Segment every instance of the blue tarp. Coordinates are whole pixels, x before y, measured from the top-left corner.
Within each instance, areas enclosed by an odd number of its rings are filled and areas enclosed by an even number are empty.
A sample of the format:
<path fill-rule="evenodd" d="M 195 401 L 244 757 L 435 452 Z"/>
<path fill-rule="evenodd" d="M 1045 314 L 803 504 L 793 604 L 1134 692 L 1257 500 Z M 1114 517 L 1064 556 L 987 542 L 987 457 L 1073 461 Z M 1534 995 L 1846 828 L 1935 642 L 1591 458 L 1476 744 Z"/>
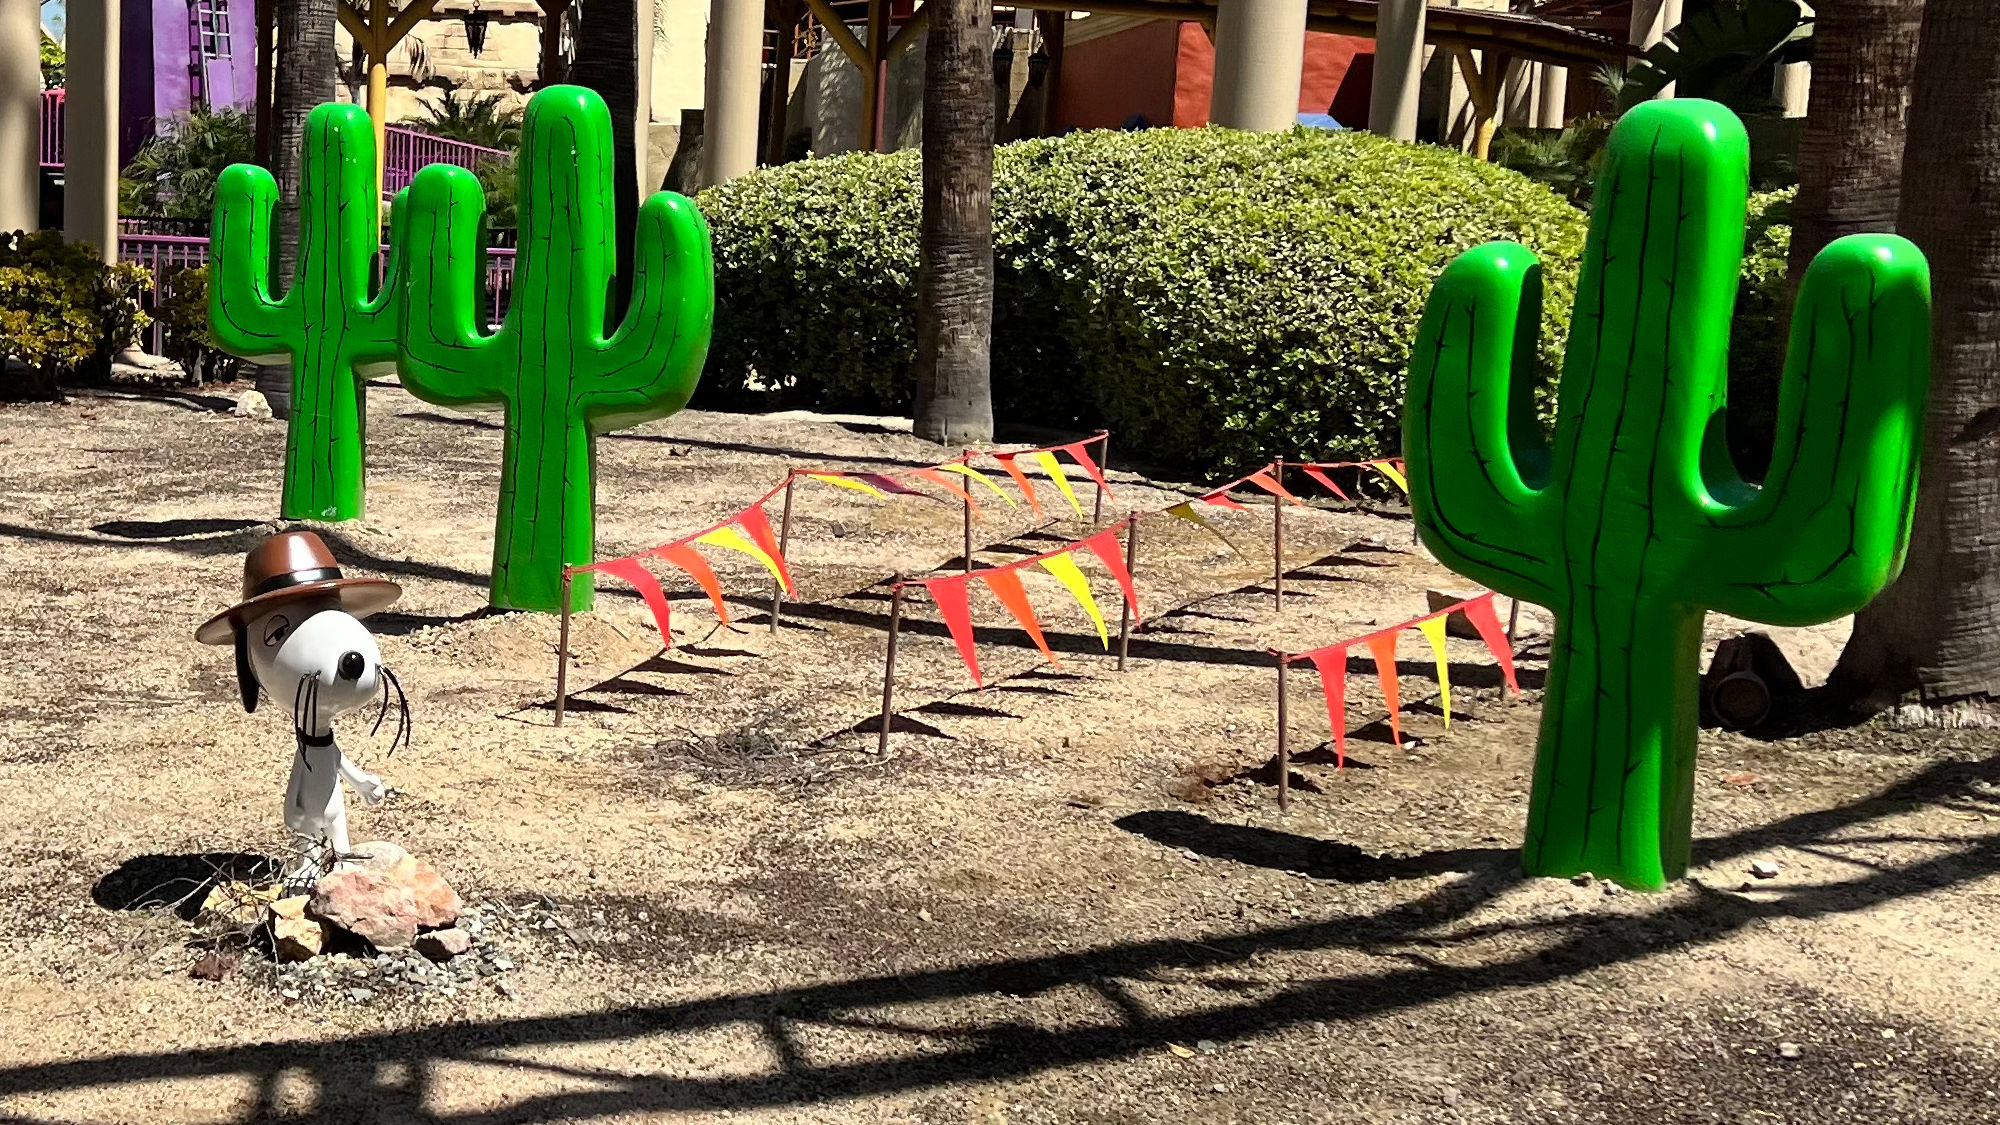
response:
<path fill-rule="evenodd" d="M 1335 130 L 1346 128 L 1328 113 L 1299 113 L 1296 118 L 1299 124 L 1311 127 Z"/>

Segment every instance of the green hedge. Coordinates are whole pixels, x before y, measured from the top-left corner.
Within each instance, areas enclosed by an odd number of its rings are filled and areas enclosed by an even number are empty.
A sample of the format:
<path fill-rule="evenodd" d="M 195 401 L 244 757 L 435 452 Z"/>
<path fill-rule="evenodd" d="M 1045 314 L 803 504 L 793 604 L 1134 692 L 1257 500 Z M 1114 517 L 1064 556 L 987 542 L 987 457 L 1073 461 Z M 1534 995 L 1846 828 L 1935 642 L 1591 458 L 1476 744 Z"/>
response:
<path fill-rule="evenodd" d="M 1084 133 L 999 147 L 995 171 L 996 307 L 993 372 L 997 414 L 1006 421 L 1113 428 L 1124 456 L 1201 473 L 1220 472 L 1279 455 L 1337 459 L 1396 450 L 1403 369 L 1430 283 L 1458 251 L 1497 238 L 1521 240 L 1542 255 L 1547 286 L 1542 356 L 1548 374 L 1559 362 L 1586 225 L 1585 215 L 1523 176 L 1438 147 L 1402 145 L 1359 132 L 1308 130 L 1256 135 L 1211 128 Z M 807 406 L 820 409 L 907 412 L 911 398 L 917 271 L 917 154 L 822 158 L 757 172 L 701 194 L 698 201 L 714 230 L 719 289 L 715 340 L 698 402 L 723 407 Z"/>
<path fill-rule="evenodd" d="M 1744 259 L 1735 315 L 1731 330 L 1729 421 L 1728 432 L 1732 454 L 1743 473 L 1760 479 L 1769 460 L 1775 422 L 1777 396 L 1785 350 L 1788 257 L 1794 187 L 1754 194 L 1749 198 Z"/>

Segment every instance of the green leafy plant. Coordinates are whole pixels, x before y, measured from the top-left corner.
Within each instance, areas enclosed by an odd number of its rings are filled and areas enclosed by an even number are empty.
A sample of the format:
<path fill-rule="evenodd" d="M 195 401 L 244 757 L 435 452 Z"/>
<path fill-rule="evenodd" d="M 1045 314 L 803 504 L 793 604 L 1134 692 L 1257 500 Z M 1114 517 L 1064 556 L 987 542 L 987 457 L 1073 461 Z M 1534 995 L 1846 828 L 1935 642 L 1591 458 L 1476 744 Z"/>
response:
<path fill-rule="evenodd" d="M 1568 295 L 1586 218 L 1548 189 L 1517 174 L 1442 148 L 1400 144 L 1361 132 L 1308 130 L 1258 135 L 1213 128 L 1091 132 L 1000 146 L 995 169 L 996 312 L 993 373 L 997 415 L 1013 421 L 1110 426 L 1129 455 L 1202 474 L 1287 455 L 1343 459 L 1394 451 L 1399 431 L 1402 381 L 1424 292 L 1454 253 L 1495 237 L 1525 242 L 1545 254 L 1551 294 Z M 698 200 L 715 232 L 718 292 L 716 341 L 699 402 L 738 407 L 786 406 L 902 412 L 911 403 L 917 274 L 918 154 L 910 153 L 825 158 L 758 171 L 703 193 Z M 1567 300 L 1549 302 L 1542 362 L 1553 371 L 1569 312 Z"/>
<path fill-rule="evenodd" d="M 149 320 L 139 307 L 138 294 L 152 279 L 144 268 L 130 264 L 106 265 L 89 245 L 65 242 L 57 230 L 0 235 L 0 356 L 18 360 L 25 370 L 17 376 L 0 369 L 0 399 L 60 400 L 62 382 L 79 377 L 107 378 L 111 357 L 128 345 Z"/>
<path fill-rule="evenodd" d="M 405 119 L 404 123 L 435 136 L 489 148 L 512 150 L 520 145 L 523 116 L 521 109 L 504 104 L 501 95 L 470 93 L 462 96 L 455 90 L 446 90 L 438 99 L 422 102 L 423 116 Z"/>
<path fill-rule="evenodd" d="M 66 83 L 66 53 L 63 45 L 57 42 L 44 32 L 40 42 L 40 67 L 43 89 L 61 89 Z"/>
<path fill-rule="evenodd" d="M 1810 60 L 1814 19 L 1794 0 L 1718 0 L 1710 6 L 1692 11 L 1617 82 L 1616 101 L 1622 111 L 1654 98 L 1671 82 L 1678 97 L 1708 99 L 1720 102 L 1739 115 L 1769 113 L 1779 109 L 1772 92 L 1770 66 Z"/>
<path fill-rule="evenodd" d="M 226 109 L 213 111 L 197 110 L 164 121 L 156 135 L 141 147 L 120 178 L 120 210 L 123 215 L 207 219 L 213 211 L 217 184 L 226 168 L 255 159 L 254 126 L 248 114 Z"/>
<path fill-rule="evenodd" d="M 179 270 L 165 277 L 161 289 L 166 295 L 154 309 L 154 318 L 162 328 L 162 355 L 178 363 L 194 383 L 227 378 L 237 360 L 221 348 L 213 333 L 209 313 L 209 266 Z"/>
<path fill-rule="evenodd" d="M 1587 206 L 1612 122 L 1609 118 L 1593 115 L 1579 118 L 1562 129 L 1503 129 L 1495 136 L 1490 155 L 1493 162 L 1545 185 L 1576 206 Z"/>

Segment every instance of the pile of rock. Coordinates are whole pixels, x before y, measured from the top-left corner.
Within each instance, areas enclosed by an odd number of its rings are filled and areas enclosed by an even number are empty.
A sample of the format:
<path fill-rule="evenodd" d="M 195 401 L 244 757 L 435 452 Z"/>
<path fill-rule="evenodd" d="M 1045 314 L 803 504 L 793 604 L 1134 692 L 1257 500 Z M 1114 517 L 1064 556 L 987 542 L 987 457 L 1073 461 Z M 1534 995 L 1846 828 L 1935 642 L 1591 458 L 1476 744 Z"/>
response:
<path fill-rule="evenodd" d="M 435 962 L 446 962 L 472 948 L 473 936 L 456 924 L 464 907 L 459 897 L 434 867 L 394 844 L 379 842 L 361 845 L 333 871 L 320 878 L 310 893 L 285 896 L 280 887 L 228 882 L 212 888 L 203 907 L 204 916 L 224 927 L 247 933 L 268 933 L 273 954 L 279 962 L 303 962 L 339 945 L 384 951 L 412 950 Z"/>

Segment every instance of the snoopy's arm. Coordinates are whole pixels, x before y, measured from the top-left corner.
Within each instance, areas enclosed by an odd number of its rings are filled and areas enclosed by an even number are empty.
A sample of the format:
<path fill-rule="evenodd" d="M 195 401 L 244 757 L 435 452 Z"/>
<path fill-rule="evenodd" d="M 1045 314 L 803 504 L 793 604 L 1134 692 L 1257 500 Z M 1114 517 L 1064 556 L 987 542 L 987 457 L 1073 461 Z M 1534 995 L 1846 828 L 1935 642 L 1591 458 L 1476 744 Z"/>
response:
<path fill-rule="evenodd" d="M 342 754 L 339 760 L 338 770 L 340 774 L 362 799 L 364 805 L 371 806 L 381 803 L 386 795 L 386 786 L 380 777 L 358 768 Z"/>

